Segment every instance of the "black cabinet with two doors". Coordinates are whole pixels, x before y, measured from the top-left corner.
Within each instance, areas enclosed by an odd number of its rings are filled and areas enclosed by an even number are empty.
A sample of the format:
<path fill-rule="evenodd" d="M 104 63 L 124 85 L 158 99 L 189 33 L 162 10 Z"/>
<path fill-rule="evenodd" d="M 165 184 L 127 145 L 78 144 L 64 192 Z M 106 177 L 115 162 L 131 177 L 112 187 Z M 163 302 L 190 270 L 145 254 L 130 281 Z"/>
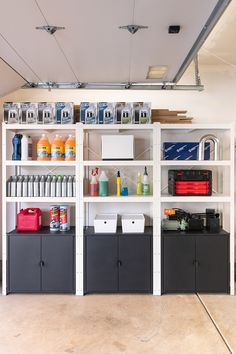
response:
<path fill-rule="evenodd" d="M 198 292 L 215 293 L 229 293 L 229 234 L 223 230 L 218 234 L 213 234 L 205 232 L 196 233 L 167 231 L 162 233 L 162 293 Z"/>
<path fill-rule="evenodd" d="M 124 293 L 148 293 L 152 292 L 152 228 L 146 228 L 144 234 L 123 234 L 120 230 L 115 234 L 95 234 L 93 228 L 87 228 L 85 231 L 85 249 L 85 289 L 86 293 L 115 293 L 119 292 Z"/>
<path fill-rule="evenodd" d="M 7 264 L 8 272 L 7 285 L 8 293 L 38 293 L 42 292 L 49 293 L 74 293 L 74 247 L 75 233 L 74 229 L 67 232 L 50 232 L 48 228 L 45 228 L 40 231 L 35 233 L 17 233 L 17 231 L 13 231 L 7 235 L 8 239 L 8 257 Z"/>

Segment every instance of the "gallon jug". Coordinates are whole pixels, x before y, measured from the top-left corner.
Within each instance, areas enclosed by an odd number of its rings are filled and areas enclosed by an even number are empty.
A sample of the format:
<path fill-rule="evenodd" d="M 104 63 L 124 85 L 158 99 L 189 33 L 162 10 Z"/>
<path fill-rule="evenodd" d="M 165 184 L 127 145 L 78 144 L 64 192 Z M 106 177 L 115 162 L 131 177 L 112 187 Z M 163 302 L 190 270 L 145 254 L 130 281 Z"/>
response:
<path fill-rule="evenodd" d="M 107 196 L 109 195 L 108 184 L 108 179 L 104 171 L 101 171 L 101 173 L 99 177 L 99 196 L 103 196 L 101 197 Z"/>
<path fill-rule="evenodd" d="M 32 138 L 31 140 L 30 136 L 24 135 L 22 136 L 21 145 L 21 160 L 32 160 Z"/>
<path fill-rule="evenodd" d="M 12 140 L 13 148 L 12 160 L 21 160 L 21 143 L 22 135 L 20 134 L 15 134 L 15 135 Z"/>
<path fill-rule="evenodd" d="M 56 135 L 52 143 L 51 150 L 51 159 L 57 161 L 64 160 L 65 158 L 65 146 L 64 142 L 61 137 L 57 134 Z"/>
<path fill-rule="evenodd" d="M 76 152 L 75 137 L 71 135 L 68 136 L 70 137 L 66 140 L 65 145 L 65 160 L 71 161 L 75 160 L 76 156 Z"/>
<path fill-rule="evenodd" d="M 51 146 L 48 139 L 45 134 L 42 134 L 42 136 L 40 140 L 38 141 L 37 146 L 37 160 L 51 160 Z"/>

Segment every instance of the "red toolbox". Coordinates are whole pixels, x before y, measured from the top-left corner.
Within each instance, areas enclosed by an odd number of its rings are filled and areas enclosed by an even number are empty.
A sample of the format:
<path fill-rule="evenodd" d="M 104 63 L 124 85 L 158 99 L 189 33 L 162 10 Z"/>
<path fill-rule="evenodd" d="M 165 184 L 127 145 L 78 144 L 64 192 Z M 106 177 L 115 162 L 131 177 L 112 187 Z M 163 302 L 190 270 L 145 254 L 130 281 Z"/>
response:
<path fill-rule="evenodd" d="M 180 195 L 185 196 L 189 195 L 196 196 L 207 196 L 212 195 L 212 171 L 208 170 L 168 170 L 168 190 L 169 194 L 174 195 Z"/>
<path fill-rule="evenodd" d="M 41 210 L 38 208 L 27 208 L 25 209 L 21 209 L 19 213 L 17 215 L 17 225 L 16 227 L 17 231 L 38 231 L 40 230 L 42 226 L 41 215 Z"/>

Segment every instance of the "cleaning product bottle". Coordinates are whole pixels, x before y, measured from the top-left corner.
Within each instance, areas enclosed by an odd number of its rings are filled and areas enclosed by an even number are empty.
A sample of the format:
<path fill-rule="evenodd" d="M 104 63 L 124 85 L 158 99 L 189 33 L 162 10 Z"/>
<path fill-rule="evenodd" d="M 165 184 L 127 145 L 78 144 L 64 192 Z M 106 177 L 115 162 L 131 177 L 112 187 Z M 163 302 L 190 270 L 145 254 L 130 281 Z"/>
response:
<path fill-rule="evenodd" d="M 57 177 L 55 175 L 52 177 L 51 184 L 51 192 L 50 196 L 53 197 L 57 196 L 56 195 L 56 187 Z"/>
<path fill-rule="evenodd" d="M 67 184 L 67 197 L 72 197 L 73 195 L 73 178 L 70 174 L 68 177 Z"/>
<path fill-rule="evenodd" d="M 101 173 L 99 177 L 99 196 L 103 196 L 101 197 L 107 196 L 109 195 L 108 180 L 108 179 L 105 172 L 103 171 L 101 171 Z"/>
<path fill-rule="evenodd" d="M 62 176 L 59 175 L 57 178 L 56 187 L 56 197 L 62 197 Z"/>
<path fill-rule="evenodd" d="M 12 160 L 21 160 L 21 145 L 22 135 L 20 134 L 15 134 L 12 140 L 13 148 Z"/>
<path fill-rule="evenodd" d="M 144 176 L 143 174 L 142 189 L 142 194 L 145 195 L 149 195 L 150 193 L 150 185 L 147 171 L 147 167 L 145 165 Z"/>
<path fill-rule="evenodd" d="M 75 160 L 76 156 L 76 150 L 75 137 L 71 135 L 69 135 L 69 136 L 65 143 L 65 160 L 69 160 L 71 161 Z"/>
<path fill-rule="evenodd" d="M 96 168 L 92 170 L 90 182 L 89 188 L 89 192 L 90 196 L 97 196 L 99 195 L 98 180 L 97 178 L 98 174 L 98 168 Z"/>
<path fill-rule="evenodd" d="M 142 185 L 141 176 L 140 172 L 138 172 L 137 179 L 136 194 L 138 195 L 142 195 Z"/>
<path fill-rule="evenodd" d="M 23 135 L 21 141 L 21 160 L 32 160 L 32 139 L 29 137 L 31 136 Z"/>
<path fill-rule="evenodd" d="M 42 134 L 42 136 L 38 142 L 37 145 L 37 160 L 50 160 L 51 158 L 51 146 L 48 139 L 45 134 Z"/>
<path fill-rule="evenodd" d="M 121 182 L 120 175 L 120 171 L 118 171 L 117 174 L 116 185 L 117 183 L 117 196 L 121 196 Z"/>
<path fill-rule="evenodd" d="M 64 142 L 61 137 L 57 134 L 56 135 L 52 143 L 51 150 L 51 159 L 57 161 L 64 160 L 65 158 L 65 146 Z"/>
<path fill-rule="evenodd" d="M 76 177 L 74 174 L 73 179 L 73 197 L 76 197 Z"/>
<path fill-rule="evenodd" d="M 67 197 L 67 176 L 64 175 L 63 177 L 62 184 L 62 195 L 60 196 L 64 197 Z"/>

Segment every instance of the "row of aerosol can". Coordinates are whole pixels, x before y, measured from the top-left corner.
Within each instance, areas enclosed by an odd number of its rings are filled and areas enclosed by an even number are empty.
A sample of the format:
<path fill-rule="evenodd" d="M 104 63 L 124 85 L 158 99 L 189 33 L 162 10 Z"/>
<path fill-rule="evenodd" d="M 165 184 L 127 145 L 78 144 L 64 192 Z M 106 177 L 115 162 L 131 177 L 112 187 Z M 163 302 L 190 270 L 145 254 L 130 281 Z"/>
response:
<path fill-rule="evenodd" d="M 61 206 L 56 205 L 52 205 L 51 207 L 50 205 L 50 231 L 66 231 L 70 230 L 70 207 L 65 205 Z"/>
<path fill-rule="evenodd" d="M 10 197 L 76 197 L 76 179 L 74 175 L 63 176 L 61 175 L 45 175 L 23 175 L 15 176 L 10 177 L 7 182 L 7 196 Z"/>

